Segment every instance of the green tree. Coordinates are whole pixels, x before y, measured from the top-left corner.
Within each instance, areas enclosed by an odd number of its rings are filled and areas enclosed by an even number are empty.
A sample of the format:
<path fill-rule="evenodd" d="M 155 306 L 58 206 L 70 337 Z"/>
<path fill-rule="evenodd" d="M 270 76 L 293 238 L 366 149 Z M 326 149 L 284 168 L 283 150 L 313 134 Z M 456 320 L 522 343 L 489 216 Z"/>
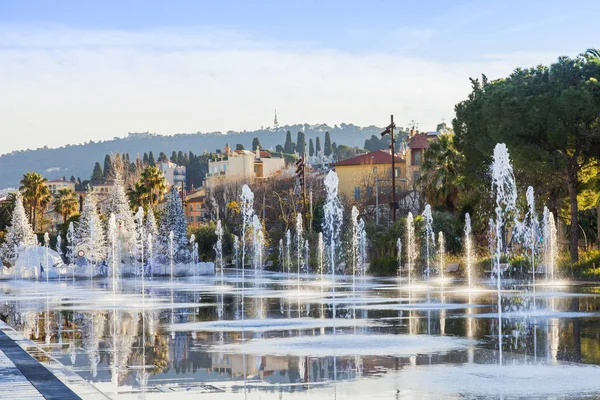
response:
<path fill-rule="evenodd" d="M 314 144 L 312 138 L 310 138 L 309 141 L 309 155 L 310 157 L 314 156 L 315 152 Z"/>
<path fill-rule="evenodd" d="M 114 177 L 114 174 L 112 160 L 110 154 L 106 154 L 105 156 L 104 163 L 103 176 L 105 179 L 110 179 Z"/>
<path fill-rule="evenodd" d="M 148 198 L 148 203 L 152 206 L 156 205 L 163 196 L 167 188 L 167 184 L 162 172 L 156 167 L 148 166 L 143 170 L 141 175 L 139 184 L 147 190 Z"/>
<path fill-rule="evenodd" d="M 509 77 L 491 82 L 484 76 L 482 81 L 472 80 L 473 90 L 468 99 L 456 106 L 456 117 L 453 122 L 457 149 L 465 153 L 465 174 L 481 174 L 482 165 L 489 164 L 489 157 L 496 142 L 505 142 L 509 148 L 517 171 L 522 171 L 531 179 L 536 179 L 544 184 L 546 192 L 561 195 L 563 186 L 567 188 L 567 205 L 570 224 L 570 257 L 572 262 L 578 261 L 579 227 L 578 223 L 579 197 L 598 178 L 599 170 L 596 157 L 600 152 L 600 59 L 580 56 L 575 58 L 561 57 L 552 65 L 526 69 L 517 69 Z"/>
<path fill-rule="evenodd" d="M 325 134 L 324 147 L 324 154 L 325 156 L 329 156 L 332 154 L 332 150 L 330 134 L 327 130 Z"/>
<path fill-rule="evenodd" d="M 260 142 L 258 138 L 259 137 L 254 137 L 252 143 L 252 151 L 256 151 L 257 147 L 261 147 L 262 148 L 261 144 L 260 146 Z"/>
<path fill-rule="evenodd" d="M 148 165 L 149 159 L 148 153 L 144 152 L 142 161 L 144 165 Z"/>
<path fill-rule="evenodd" d="M 44 211 L 50 203 L 52 199 L 50 192 L 46 184 L 47 180 L 39 174 L 34 172 L 26 172 L 20 182 L 21 185 L 20 190 L 23 195 L 23 200 L 25 208 L 28 212 L 29 217 L 32 228 L 35 232 L 38 226 L 37 224 L 39 213 Z"/>
<path fill-rule="evenodd" d="M 94 166 L 93 172 L 91 176 L 91 180 L 92 184 L 97 184 L 101 183 L 104 179 L 104 172 L 103 174 L 102 168 L 99 162 L 96 162 Z"/>
<path fill-rule="evenodd" d="M 317 136 L 316 138 L 315 149 L 316 154 L 320 154 L 322 150 L 321 148 L 320 137 Z"/>
<path fill-rule="evenodd" d="M 155 166 L 156 163 L 154 155 L 152 151 L 150 151 L 148 155 L 148 160 L 147 164 L 150 166 Z"/>
<path fill-rule="evenodd" d="M 235 150 L 237 151 L 241 151 L 244 150 L 244 146 L 241 144 L 236 144 Z"/>
<path fill-rule="evenodd" d="M 67 219 L 74 215 L 78 213 L 79 207 L 79 197 L 77 193 L 72 189 L 68 188 L 64 188 L 59 190 L 56 198 L 54 202 L 54 211 L 63 217 L 63 222 L 66 223 Z"/>
<path fill-rule="evenodd" d="M 286 134 L 286 139 L 283 148 L 284 148 L 284 152 L 290 154 L 294 153 L 295 149 L 295 145 L 293 141 L 292 142 L 291 132 L 288 130 Z"/>
<path fill-rule="evenodd" d="M 172 153 L 170 159 L 171 162 L 176 164 L 177 162 L 177 153 L 176 151 L 172 151 Z"/>
<path fill-rule="evenodd" d="M 463 178 L 461 172 L 463 156 L 456 148 L 453 134 L 441 134 L 436 141 L 432 142 L 424 154 L 424 158 L 421 168 L 421 176 L 418 183 L 422 188 L 425 194 L 427 200 L 433 207 L 443 207 L 454 214 L 458 203 L 459 193 L 464 190 L 463 183 Z"/>
<path fill-rule="evenodd" d="M 157 162 L 164 162 L 168 161 L 168 158 L 164 152 L 160 152 L 159 157 L 158 156 Z"/>
<path fill-rule="evenodd" d="M 300 155 L 301 153 L 301 155 L 306 152 L 306 148 L 305 133 L 299 130 L 297 134 L 296 149 Z"/>

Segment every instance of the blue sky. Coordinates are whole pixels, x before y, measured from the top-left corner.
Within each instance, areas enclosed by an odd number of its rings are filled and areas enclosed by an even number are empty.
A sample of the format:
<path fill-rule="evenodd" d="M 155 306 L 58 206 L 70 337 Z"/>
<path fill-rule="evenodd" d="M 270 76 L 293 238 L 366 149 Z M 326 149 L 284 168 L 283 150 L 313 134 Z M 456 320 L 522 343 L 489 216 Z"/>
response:
<path fill-rule="evenodd" d="M 0 85 L 6 89 L 0 96 L 0 129 L 12 133 L 8 141 L 0 145 L 0 153 L 25 148 L 111 138 L 142 130 L 164 133 L 250 129 L 270 125 L 274 108 L 278 108 L 281 122 L 377 124 L 391 112 L 399 116 L 398 120 L 418 120 L 427 130 L 443 117 L 451 119 L 454 105 L 469 93 L 469 77 L 485 73 L 492 78 L 506 75 L 516 67 L 552 62 L 558 55 L 575 55 L 589 47 L 599 47 L 600 29 L 593 19 L 600 9 L 597 1 L 362 1 L 169 1 L 36 1 L 16 2 L 0 0 Z M 234 121 L 230 117 L 232 109 L 236 110 Z"/>

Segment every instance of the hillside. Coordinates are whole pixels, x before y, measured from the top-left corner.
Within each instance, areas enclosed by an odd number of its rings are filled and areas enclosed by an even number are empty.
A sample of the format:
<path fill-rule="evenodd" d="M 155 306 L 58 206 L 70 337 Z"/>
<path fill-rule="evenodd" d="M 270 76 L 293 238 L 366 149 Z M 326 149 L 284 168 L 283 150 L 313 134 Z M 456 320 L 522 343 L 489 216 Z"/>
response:
<path fill-rule="evenodd" d="M 298 124 L 280 127 L 276 130 L 262 130 L 241 132 L 181 134 L 171 136 L 155 135 L 131 134 L 127 137 L 100 142 L 93 142 L 56 148 L 43 148 L 13 152 L 0 156 L 0 188 L 17 187 L 23 174 L 28 171 L 35 171 L 50 179 L 73 176 L 88 179 L 95 161 L 102 162 L 106 154 L 115 153 L 129 153 L 132 158 L 150 151 L 157 155 L 162 151 L 169 155 L 172 151 L 192 151 L 197 154 L 201 154 L 205 151 L 210 152 L 223 148 L 227 142 L 233 147 L 240 142 L 246 148 L 251 148 L 252 138 L 258 137 L 262 146 L 268 149 L 274 149 L 277 144 L 284 144 L 286 132 L 290 131 L 294 140 L 298 131 L 304 130 L 307 141 L 320 135 L 322 144 L 326 130 L 330 133 L 332 142 L 345 145 L 363 147 L 366 139 L 381 132 L 382 128 L 373 126 L 361 127 L 350 124 L 343 124 L 332 127 L 323 124 L 319 125 Z"/>

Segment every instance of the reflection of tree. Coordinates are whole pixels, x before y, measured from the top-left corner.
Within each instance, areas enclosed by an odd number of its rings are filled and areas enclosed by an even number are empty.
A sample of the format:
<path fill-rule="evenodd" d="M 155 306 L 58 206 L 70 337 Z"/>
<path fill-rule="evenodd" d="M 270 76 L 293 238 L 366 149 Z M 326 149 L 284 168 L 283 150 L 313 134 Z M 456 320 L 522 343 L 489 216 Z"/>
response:
<path fill-rule="evenodd" d="M 83 346 L 88 357 L 90 367 L 90 371 L 93 377 L 96 377 L 97 373 L 97 367 L 100 362 L 99 347 L 99 340 L 103 337 L 106 320 L 104 312 L 97 312 L 84 313 L 81 327 L 83 339 Z"/>
<path fill-rule="evenodd" d="M 111 330 L 111 368 L 112 374 L 111 381 L 116 385 L 122 385 L 128 373 L 128 361 L 130 357 L 134 341 L 138 334 L 137 330 L 138 316 L 134 316 L 131 312 L 123 312 L 115 311 L 109 314 Z"/>

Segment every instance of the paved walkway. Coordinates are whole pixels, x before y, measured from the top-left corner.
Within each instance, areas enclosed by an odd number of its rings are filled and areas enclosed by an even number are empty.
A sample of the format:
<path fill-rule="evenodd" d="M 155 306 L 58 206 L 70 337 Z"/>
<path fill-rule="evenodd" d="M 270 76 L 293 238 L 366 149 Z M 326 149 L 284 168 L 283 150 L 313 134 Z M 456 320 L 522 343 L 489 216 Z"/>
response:
<path fill-rule="evenodd" d="M 0 399 L 54 399 L 58 400 L 93 399 L 107 399 L 108 397 L 63 365 L 51 357 L 33 342 L 25 339 L 11 327 L 0 320 Z M 35 358 L 47 360 L 42 364 Z"/>

